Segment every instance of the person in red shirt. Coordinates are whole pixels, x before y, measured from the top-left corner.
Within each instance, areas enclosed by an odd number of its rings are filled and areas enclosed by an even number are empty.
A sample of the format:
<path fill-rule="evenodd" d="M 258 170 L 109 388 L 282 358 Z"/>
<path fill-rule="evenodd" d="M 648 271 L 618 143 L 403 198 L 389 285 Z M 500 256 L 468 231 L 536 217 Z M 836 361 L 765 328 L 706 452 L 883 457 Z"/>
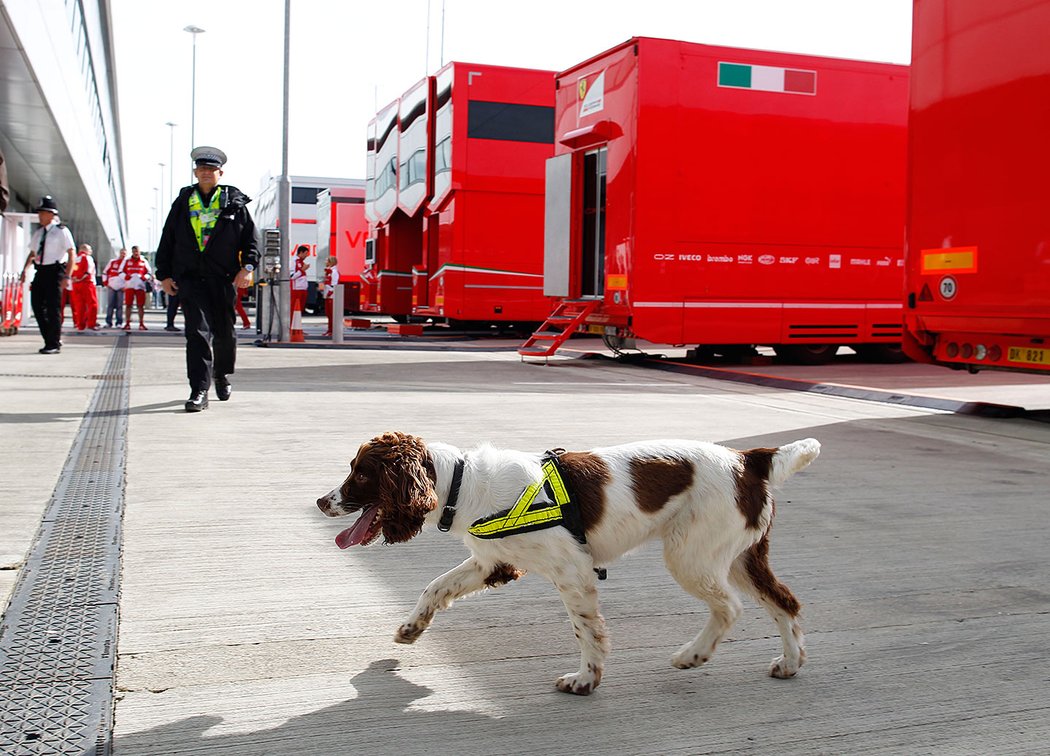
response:
<path fill-rule="evenodd" d="M 142 257 L 138 246 L 132 246 L 132 256 L 125 263 L 124 268 L 125 319 L 124 330 L 130 330 L 133 304 L 137 306 L 139 317 L 139 330 L 147 330 L 144 321 L 144 310 L 147 290 L 153 278 L 151 268 L 147 260 Z"/>
<path fill-rule="evenodd" d="M 327 318 L 327 330 L 323 336 L 331 336 L 333 331 L 333 318 L 334 296 L 335 287 L 339 284 L 339 273 L 337 265 L 338 261 L 336 256 L 332 255 L 327 258 L 325 266 L 325 275 L 323 287 L 323 294 L 325 301 L 325 310 Z"/>
<path fill-rule="evenodd" d="M 73 290 L 72 295 L 73 323 L 77 331 L 83 331 L 88 329 L 97 330 L 98 298 L 96 284 L 96 267 L 92 254 L 92 247 L 88 244 L 80 244 L 72 273 Z"/>
<path fill-rule="evenodd" d="M 73 283 L 71 275 L 65 278 L 62 287 L 60 317 L 60 323 L 64 325 L 65 319 L 65 313 L 67 305 L 75 316 L 75 311 L 73 305 Z"/>
<path fill-rule="evenodd" d="M 296 250 L 296 258 L 293 262 L 293 267 L 290 275 L 291 295 L 290 302 L 291 306 L 290 311 L 293 315 L 297 310 L 302 315 L 305 308 L 308 291 L 307 265 L 306 260 L 310 252 L 309 246 L 301 243 Z"/>

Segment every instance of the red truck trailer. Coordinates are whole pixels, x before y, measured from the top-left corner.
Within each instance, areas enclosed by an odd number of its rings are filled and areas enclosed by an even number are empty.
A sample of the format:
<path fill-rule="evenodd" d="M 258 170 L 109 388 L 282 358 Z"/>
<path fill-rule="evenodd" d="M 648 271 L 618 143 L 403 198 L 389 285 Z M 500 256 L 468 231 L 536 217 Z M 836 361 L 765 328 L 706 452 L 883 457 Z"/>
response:
<path fill-rule="evenodd" d="M 385 313 L 403 321 L 411 311 L 411 266 L 420 258 L 420 226 L 398 209 L 399 115 L 400 101 L 396 100 L 381 110 L 369 125 L 366 189 L 366 216 L 373 225 L 366 254 L 367 269 L 362 276 L 362 311 Z"/>
<path fill-rule="evenodd" d="M 317 230 L 316 253 L 317 266 L 323 274 L 327 259 L 331 255 L 336 256 L 340 282 L 344 289 L 344 310 L 359 311 L 361 306 L 361 275 L 365 266 L 365 245 L 368 233 L 368 226 L 364 210 L 365 190 L 363 186 L 357 187 L 335 187 L 321 191 L 317 196 Z"/>
<path fill-rule="evenodd" d="M 720 47 L 651 38 L 633 38 L 556 76 L 555 154 L 546 167 L 545 293 L 561 300 L 549 321 L 518 350 L 528 356 L 548 356 L 576 329 L 602 333 L 613 347 L 637 338 L 657 343 L 701 346 L 726 352 L 754 345 L 772 345 L 785 358 L 812 363 L 830 358 L 840 345 L 898 356 L 901 332 L 908 69 L 904 66 Z"/>
<path fill-rule="evenodd" d="M 554 72 L 457 62 L 444 66 L 434 77 L 432 191 L 423 221 L 422 256 L 413 269 L 413 313 L 465 325 L 514 323 L 531 327 L 542 321 L 550 310 L 550 301 L 543 293 L 544 162 L 554 154 Z"/>
<path fill-rule="evenodd" d="M 973 371 L 990 368 L 1047 374 L 1050 370 L 1050 132 L 1050 49 L 1045 42 L 1050 25 L 1050 2 L 1043 0 L 918 0 L 914 4 L 907 233 L 906 297 L 904 350 L 914 359 Z"/>

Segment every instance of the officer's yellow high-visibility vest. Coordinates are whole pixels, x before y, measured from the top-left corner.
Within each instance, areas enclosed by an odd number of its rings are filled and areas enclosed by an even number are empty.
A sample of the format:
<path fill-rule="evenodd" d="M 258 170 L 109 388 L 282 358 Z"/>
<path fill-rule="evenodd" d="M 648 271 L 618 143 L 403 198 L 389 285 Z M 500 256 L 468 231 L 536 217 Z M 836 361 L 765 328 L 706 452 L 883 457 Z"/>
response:
<path fill-rule="evenodd" d="M 543 478 L 526 487 L 513 506 L 496 514 L 475 521 L 468 530 L 471 535 L 484 539 L 494 539 L 557 526 L 565 526 L 580 543 L 585 544 L 586 539 L 578 507 L 572 499 L 557 461 L 557 454 L 548 452 L 542 463 Z"/>
<path fill-rule="evenodd" d="M 215 188 L 208 206 L 204 206 L 198 188 L 191 192 L 188 201 L 190 221 L 195 235 L 199 250 L 203 251 L 213 230 L 223 205 L 222 196 L 224 190 L 221 186 Z"/>

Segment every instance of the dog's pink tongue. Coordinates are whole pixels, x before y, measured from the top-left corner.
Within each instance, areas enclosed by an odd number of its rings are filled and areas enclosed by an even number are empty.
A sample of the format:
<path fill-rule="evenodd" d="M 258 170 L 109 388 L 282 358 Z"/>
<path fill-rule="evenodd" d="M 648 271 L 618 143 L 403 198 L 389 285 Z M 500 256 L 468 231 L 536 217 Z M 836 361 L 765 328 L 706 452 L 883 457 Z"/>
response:
<path fill-rule="evenodd" d="M 369 535 L 371 526 L 376 512 L 377 506 L 373 506 L 364 510 L 359 518 L 352 527 L 344 530 L 337 535 L 335 540 L 337 545 L 341 549 L 345 549 L 351 546 L 359 544 Z"/>

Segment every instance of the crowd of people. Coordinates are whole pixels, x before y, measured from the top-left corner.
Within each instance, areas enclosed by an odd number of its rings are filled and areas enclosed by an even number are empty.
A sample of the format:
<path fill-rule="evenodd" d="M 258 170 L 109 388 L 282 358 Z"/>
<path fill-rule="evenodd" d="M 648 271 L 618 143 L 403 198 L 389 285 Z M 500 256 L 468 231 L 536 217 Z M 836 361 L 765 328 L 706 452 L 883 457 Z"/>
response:
<path fill-rule="evenodd" d="M 131 330 L 136 311 L 139 330 L 148 330 L 145 321 L 145 310 L 148 296 L 162 290 L 152 271 L 152 267 L 137 245 L 132 247 L 130 255 L 125 247 L 99 273 L 91 244 L 79 244 L 69 265 L 67 252 L 73 245 L 71 233 L 58 221 L 57 208 L 52 197 L 44 197 L 37 211 L 41 227 L 32 236 L 33 247 L 22 273 L 23 280 L 31 264 L 36 269 L 30 292 L 34 315 L 46 343 L 41 353 L 55 353 L 60 350 L 60 338 L 54 334 L 53 323 L 56 319 L 59 327 L 65 324 L 66 310 L 70 311 L 74 329 L 79 332 L 102 330 L 99 320 L 103 310 L 105 327 Z M 177 296 L 167 297 L 168 319 L 166 331 L 180 330 L 173 325 L 179 302 Z M 57 305 L 51 302 L 52 287 L 59 291 Z M 104 303 L 99 300 L 99 283 L 104 291 Z M 244 326 L 249 326 L 245 315 Z"/>

